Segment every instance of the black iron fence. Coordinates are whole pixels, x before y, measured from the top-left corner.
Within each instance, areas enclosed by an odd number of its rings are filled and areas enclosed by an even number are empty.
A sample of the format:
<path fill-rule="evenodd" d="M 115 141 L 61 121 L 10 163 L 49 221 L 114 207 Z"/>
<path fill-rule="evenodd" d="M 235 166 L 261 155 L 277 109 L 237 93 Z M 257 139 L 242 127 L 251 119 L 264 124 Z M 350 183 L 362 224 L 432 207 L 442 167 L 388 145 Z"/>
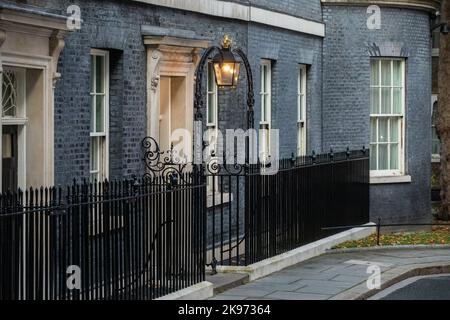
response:
<path fill-rule="evenodd" d="M 209 202 L 208 217 L 208 246 L 207 259 L 214 265 L 248 265 L 274 256 L 341 231 L 322 230 L 322 226 L 335 225 L 360 224 L 369 222 L 369 151 L 361 150 L 332 153 L 280 160 L 277 174 L 267 174 L 272 168 L 265 168 L 261 165 L 254 165 L 247 168 L 241 168 L 236 172 L 219 167 L 218 172 L 207 171 L 207 175 L 211 180 L 208 195 Z"/>
<path fill-rule="evenodd" d="M 218 265 L 248 265 L 285 252 L 340 231 L 336 230 L 323 230 L 324 226 L 347 225 L 359 225 L 369 221 L 369 151 L 361 150 L 279 160 L 276 174 L 268 174 L 275 168 L 261 165 L 234 165 L 211 163 L 192 172 L 184 173 L 182 168 L 174 168 L 173 164 L 158 166 L 155 175 L 139 180 L 96 183 L 75 183 L 67 188 L 45 188 L 3 193 L 0 197 L 0 299 L 54 300 L 131 299 L 154 299 L 203 281 L 205 276 L 205 264 Z"/>
<path fill-rule="evenodd" d="M 161 178 L 114 182 L 74 184 L 66 189 L 56 188 L 44 188 L 0 195 L 0 299 L 54 300 L 103 299 L 154 299 L 203 281 L 204 273 L 205 250 L 203 202 L 205 201 L 204 186 L 191 172 L 178 176 L 178 183 L 168 183 Z"/>

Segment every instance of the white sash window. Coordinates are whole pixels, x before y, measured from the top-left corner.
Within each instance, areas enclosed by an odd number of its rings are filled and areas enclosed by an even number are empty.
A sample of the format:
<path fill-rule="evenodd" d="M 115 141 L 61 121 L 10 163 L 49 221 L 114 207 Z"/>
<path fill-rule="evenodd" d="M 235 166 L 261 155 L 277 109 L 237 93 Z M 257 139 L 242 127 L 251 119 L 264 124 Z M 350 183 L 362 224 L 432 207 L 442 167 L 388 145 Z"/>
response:
<path fill-rule="evenodd" d="M 307 80 L 306 73 L 306 65 L 300 65 L 299 68 L 298 78 L 297 109 L 298 118 L 297 121 L 297 155 L 300 156 L 306 155 L 306 78 Z"/>
<path fill-rule="evenodd" d="M 404 124 L 405 102 L 405 64 L 403 59 L 371 59 L 370 110 L 370 126 L 371 130 L 370 157 L 370 168 L 372 176 L 388 176 L 403 175 L 405 170 L 404 159 Z"/>
<path fill-rule="evenodd" d="M 271 86 L 272 78 L 272 64 L 270 60 L 261 60 L 260 67 L 260 75 L 261 79 L 260 82 L 261 87 L 260 88 L 261 114 L 259 135 L 260 147 L 260 158 L 262 162 L 266 162 L 270 154 L 270 140 L 271 118 L 271 110 L 272 90 Z"/>
<path fill-rule="evenodd" d="M 92 182 L 97 181 L 102 181 L 108 178 L 109 166 L 109 88 L 109 56 L 107 51 L 93 49 L 91 52 L 91 108 L 90 141 L 90 179 Z"/>

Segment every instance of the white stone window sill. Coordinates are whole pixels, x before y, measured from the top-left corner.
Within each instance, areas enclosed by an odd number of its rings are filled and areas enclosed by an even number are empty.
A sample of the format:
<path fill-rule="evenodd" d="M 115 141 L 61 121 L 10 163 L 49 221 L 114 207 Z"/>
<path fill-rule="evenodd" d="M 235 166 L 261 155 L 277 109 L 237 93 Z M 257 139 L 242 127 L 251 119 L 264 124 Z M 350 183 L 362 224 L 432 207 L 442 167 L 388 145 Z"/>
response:
<path fill-rule="evenodd" d="M 412 179 L 410 175 L 403 175 L 401 176 L 380 176 L 378 177 L 374 176 L 370 177 L 370 184 L 392 184 L 407 183 L 411 183 Z"/>
<path fill-rule="evenodd" d="M 223 193 L 223 203 L 222 200 L 222 193 L 218 192 L 215 192 L 213 197 L 213 195 L 212 192 L 208 192 L 207 195 L 207 208 L 211 208 L 214 206 L 218 206 L 226 204 L 233 201 L 233 195 L 229 193 Z M 214 203 L 213 201 L 214 198 Z"/>
<path fill-rule="evenodd" d="M 440 161 L 440 155 L 438 154 L 432 154 L 432 163 L 439 163 Z"/>

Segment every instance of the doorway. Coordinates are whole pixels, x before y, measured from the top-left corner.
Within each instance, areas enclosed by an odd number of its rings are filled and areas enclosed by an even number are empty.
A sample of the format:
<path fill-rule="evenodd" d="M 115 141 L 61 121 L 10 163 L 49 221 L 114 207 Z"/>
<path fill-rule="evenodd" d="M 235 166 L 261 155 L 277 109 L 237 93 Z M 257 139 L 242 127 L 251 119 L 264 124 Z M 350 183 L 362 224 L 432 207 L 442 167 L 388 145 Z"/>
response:
<path fill-rule="evenodd" d="M 162 150 L 170 150 L 172 146 L 178 149 L 177 146 L 180 146 L 179 150 L 182 150 L 181 144 L 183 138 L 176 134 L 174 136 L 174 132 L 179 129 L 190 130 L 186 125 L 187 115 L 187 96 L 186 92 L 187 88 L 186 81 L 186 77 L 182 76 L 162 76 L 160 83 L 160 105 L 159 128 L 159 143 Z M 186 154 L 179 154 L 182 156 L 186 156 Z"/>

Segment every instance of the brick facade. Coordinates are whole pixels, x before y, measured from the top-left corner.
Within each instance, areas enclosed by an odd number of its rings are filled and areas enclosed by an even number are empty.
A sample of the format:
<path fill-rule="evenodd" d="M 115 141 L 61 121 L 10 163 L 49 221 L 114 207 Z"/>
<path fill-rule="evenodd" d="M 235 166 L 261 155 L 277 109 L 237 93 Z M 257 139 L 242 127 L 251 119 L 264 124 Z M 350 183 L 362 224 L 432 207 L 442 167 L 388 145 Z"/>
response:
<path fill-rule="evenodd" d="M 371 185 L 370 194 L 372 221 L 380 217 L 386 222 L 390 221 L 400 222 L 425 221 L 430 219 L 430 136 L 431 58 L 430 27 L 429 16 L 426 12 L 385 7 L 381 7 L 381 30 L 369 30 L 366 26 L 367 15 L 365 7 L 324 6 L 323 11 L 324 21 L 327 26 L 327 36 L 324 41 L 324 54 L 323 145 L 325 150 L 331 147 L 338 149 L 348 146 L 355 148 L 368 145 L 370 139 L 369 110 L 370 59 L 373 55 L 368 46 L 375 44 L 380 47 L 388 45 L 399 46 L 401 53 L 406 59 L 406 108 L 405 112 L 406 130 L 406 173 L 412 177 L 412 183 L 399 184 Z"/>
<path fill-rule="evenodd" d="M 370 55 L 369 45 L 391 43 L 401 46 L 407 60 L 406 133 L 406 152 L 407 172 L 412 178 L 412 183 L 404 184 L 375 185 L 371 186 L 371 214 L 373 219 L 381 217 L 388 221 L 428 220 L 430 213 L 429 189 L 430 155 L 430 114 L 431 76 L 430 19 L 428 12 L 418 10 L 382 7 L 382 30 L 369 30 L 366 25 L 367 15 L 365 6 L 346 6 L 321 5 L 321 0 L 285 0 L 279 1 L 257 0 L 232 0 L 240 3 L 325 23 L 327 35 L 323 38 L 259 24 L 210 16 L 132 1 L 108 0 L 101 1 L 73 0 L 55 0 L 35 1 L 25 1 L 55 13 L 67 15 L 66 8 L 73 3 L 81 7 L 82 28 L 69 35 L 59 61 L 59 71 L 62 75 L 55 90 L 55 184 L 67 184 L 74 178 L 89 178 L 89 137 L 90 115 L 89 85 L 90 69 L 90 48 L 109 50 L 111 59 L 110 92 L 110 174 L 111 179 L 142 175 L 143 169 L 140 141 L 147 133 L 146 106 L 147 96 L 146 52 L 141 33 L 141 25 L 192 31 L 200 38 L 209 40 L 211 44 L 219 44 L 224 34 L 229 34 L 237 47 L 241 47 L 248 54 L 253 71 L 255 92 L 255 127 L 258 127 L 260 116 L 260 86 L 259 63 L 261 58 L 273 60 L 272 99 L 272 127 L 280 130 L 280 156 L 287 157 L 297 150 L 297 80 L 298 64 L 307 64 L 307 153 L 355 148 L 369 145 L 369 107 Z M 219 91 L 219 128 L 245 128 L 246 86 L 240 86 L 234 90 Z M 240 81 L 246 81 L 242 72 Z"/>

